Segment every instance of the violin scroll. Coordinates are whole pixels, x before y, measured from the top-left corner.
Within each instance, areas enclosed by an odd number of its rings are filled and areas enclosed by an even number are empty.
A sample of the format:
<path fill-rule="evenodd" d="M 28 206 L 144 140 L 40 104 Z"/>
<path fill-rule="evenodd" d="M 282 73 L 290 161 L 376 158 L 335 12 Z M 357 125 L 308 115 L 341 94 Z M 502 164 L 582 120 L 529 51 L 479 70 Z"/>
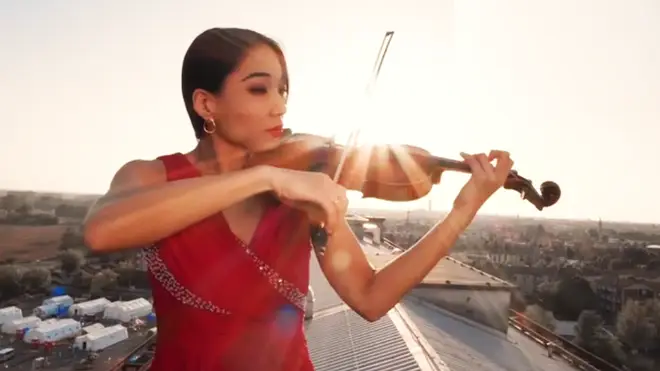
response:
<path fill-rule="evenodd" d="M 558 184 L 554 182 L 550 181 L 546 181 L 541 184 L 540 188 L 541 192 L 541 195 L 545 202 L 545 207 L 553 206 L 559 199 L 561 195 L 561 190 Z"/>
<path fill-rule="evenodd" d="M 529 201 L 531 203 L 540 211 L 555 204 L 559 199 L 561 195 L 561 189 L 557 183 L 550 181 L 543 182 L 540 187 L 540 192 L 533 186 L 532 181 L 521 176 L 514 170 L 510 174 L 505 183 L 503 188 L 518 191 L 521 195 L 522 199 Z"/>

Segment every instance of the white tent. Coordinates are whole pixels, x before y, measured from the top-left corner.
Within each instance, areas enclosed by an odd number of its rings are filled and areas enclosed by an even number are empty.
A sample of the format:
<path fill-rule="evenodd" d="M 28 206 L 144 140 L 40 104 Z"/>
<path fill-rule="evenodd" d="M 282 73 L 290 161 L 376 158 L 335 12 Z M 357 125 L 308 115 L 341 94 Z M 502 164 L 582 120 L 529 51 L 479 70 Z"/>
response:
<path fill-rule="evenodd" d="M 10 334 L 15 334 L 17 331 L 25 329 L 32 329 L 39 326 L 42 322 L 41 319 L 35 316 L 29 316 L 10 321 L 3 324 L 1 330 L 3 333 Z"/>
<path fill-rule="evenodd" d="M 108 305 L 104 313 L 105 318 L 117 320 L 123 322 L 129 322 L 134 319 L 146 316 L 150 314 L 153 308 L 151 303 L 145 299 L 141 298 L 125 302 L 115 302 Z"/>
<path fill-rule="evenodd" d="M 127 339 L 128 337 L 128 332 L 125 326 L 119 325 L 107 327 L 101 330 L 77 337 L 74 343 L 74 347 L 85 350 L 92 351 L 99 351 Z"/>
<path fill-rule="evenodd" d="M 99 323 L 94 323 L 94 324 L 87 326 L 83 327 L 82 330 L 83 333 L 88 334 L 92 333 L 97 332 L 104 329 L 105 327 L 103 324 Z"/>
<path fill-rule="evenodd" d="M 76 316 L 94 315 L 103 312 L 110 303 L 110 301 L 105 298 L 100 298 L 92 300 L 73 304 L 69 307 L 68 312 L 70 316 Z"/>
<path fill-rule="evenodd" d="M 9 306 L 11 307 L 7 307 L 0 309 L 0 325 L 13 320 L 22 318 L 23 317 L 21 309 L 15 306 Z"/>
<path fill-rule="evenodd" d="M 46 299 L 43 301 L 42 305 L 56 305 L 71 306 L 74 302 L 73 298 L 68 295 L 60 295 L 62 296 L 57 296 Z"/>
<path fill-rule="evenodd" d="M 33 341 L 44 342 L 54 342 L 77 336 L 81 330 L 81 323 L 72 319 L 64 319 L 43 324 L 27 332 L 24 337 L 24 341 L 29 343 Z"/>
<path fill-rule="evenodd" d="M 120 301 L 115 301 L 107 305 L 104 311 L 103 316 L 104 318 L 113 319 L 118 315 L 120 305 L 124 302 Z"/>

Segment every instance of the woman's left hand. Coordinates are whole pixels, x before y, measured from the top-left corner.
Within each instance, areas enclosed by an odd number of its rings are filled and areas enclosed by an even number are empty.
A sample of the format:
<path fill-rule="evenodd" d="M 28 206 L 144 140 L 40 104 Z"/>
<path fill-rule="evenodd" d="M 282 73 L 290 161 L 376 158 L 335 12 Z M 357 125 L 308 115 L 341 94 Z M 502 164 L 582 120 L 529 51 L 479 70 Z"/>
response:
<path fill-rule="evenodd" d="M 475 214 L 481 207 L 497 190 L 503 186 L 513 166 L 513 162 L 510 157 L 509 153 L 504 151 L 492 150 L 488 156 L 482 153 L 473 155 L 460 153 L 464 160 L 470 167 L 472 174 L 469 180 L 464 186 L 454 201 L 454 209 L 466 209 Z M 495 167 L 490 163 L 493 161 L 497 161 Z"/>

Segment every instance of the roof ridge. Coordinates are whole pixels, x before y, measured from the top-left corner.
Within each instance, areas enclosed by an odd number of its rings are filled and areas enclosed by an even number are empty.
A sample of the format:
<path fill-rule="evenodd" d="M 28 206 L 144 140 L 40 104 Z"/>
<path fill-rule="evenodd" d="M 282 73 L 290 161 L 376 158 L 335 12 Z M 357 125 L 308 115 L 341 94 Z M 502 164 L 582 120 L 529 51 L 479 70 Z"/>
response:
<path fill-rule="evenodd" d="M 495 281 L 510 287 L 515 285 L 512 284 L 512 283 L 490 274 L 473 266 L 459 260 L 448 255 L 444 258 L 455 263 L 465 268 L 467 268 L 487 277 Z"/>
<path fill-rule="evenodd" d="M 404 325 L 406 326 L 406 330 L 399 327 L 397 321 L 392 318 L 393 322 L 398 329 L 402 337 L 404 337 L 403 331 L 407 330 L 422 350 L 427 359 L 435 371 L 451 371 L 449 367 L 433 348 L 426 338 L 408 315 L 403 306 L 398 302 L 390 313 L 396 312 L 396 314 Z M 410 352 L 416 357 L 418 353 L 414 349 L 410 349 Z M 420 364 L 420 368 L 424 369 Z"/>

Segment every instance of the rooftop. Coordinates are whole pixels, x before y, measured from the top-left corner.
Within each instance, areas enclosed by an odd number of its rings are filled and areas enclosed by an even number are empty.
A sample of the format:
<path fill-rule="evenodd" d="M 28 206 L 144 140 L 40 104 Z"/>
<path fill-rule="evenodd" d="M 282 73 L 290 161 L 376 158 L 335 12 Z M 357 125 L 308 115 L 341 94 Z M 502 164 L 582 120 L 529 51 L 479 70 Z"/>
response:
<path fill-rule="evenodd" d="M 516 330 L 510 329 L 506 335 L 490 331 L 482 326 L 451 314 L 437 307 L 428 304 L 413 297 L 408 297 L 402 302 L 406 312 L 429 343 L 440 359 L 445 362 L 450 371 L 556 371 L 573 370 L 568 364 L 561 360 L 548 358 L 546 349 Z"/>
<path fill-rule="evenodd" d="M 422 297 L 410 294 L 384 317 L 373 323 L 365 321 L 346 306 L 333 290 L 322 273 L 316 259 L 311 259 L 311 282 L 315 297 L 314 318 L 306 322 L 305 329 L 311 356 L 317 371 L 402 371 L 413 370 L 428 371 L 563 371 L 574 370 L 565 362 L 556 358 L 548 358 L 546 349 L 512 328 L 505 334 L 455 314 L 426 301 Z M 487 287 L 500 288 L 510 288 L 509 284 L 451 258 L 444 258 L 434 269 L 424 282 L 440 290 L 472 287 L 476 290 L 482 290 Z M 366 243 L 363 247 L 374 267 L 381 267 L 395 257 L 388 251 Z"/>
<path fill-rule="evenodd" d="M 89 332 L 86 336 L 89 341 L 93 341 L 97 339 L 102 338 L 107 335 L 112 334 L 118 333 L 126 330 L 127 329 L 123 326 L 118 324 L 119 325 L 108 326 L 110 327 L 104 327 L 103 329 L 99 329 L 90 333 Z"/>
<path fill-rule="evenodd" d="M 51 322 L 47 321 L 43 321 L 39 326 L 33 329 L 33 331 L 43 332 L 47 332 L 71 326 L 79 326 L 80 323 L 70 318 L 63 318 L 65 319 L 60 319 Z"/>
<path fill-rule="evenodd" d="M 511 284 L 450 257 L 445 257 L 436 265 L 423 281 L 424 284 L 437 285 L 441 285 L 464 286 L 471 289 L 477 289 L 486 287 L 513 288 Z M 369 261 L 376 269 L 381 268 L 397 256 L 396 255 L 380 252 L 372 252 L 376 247 L 370 246 L 365 249 Z"/>

